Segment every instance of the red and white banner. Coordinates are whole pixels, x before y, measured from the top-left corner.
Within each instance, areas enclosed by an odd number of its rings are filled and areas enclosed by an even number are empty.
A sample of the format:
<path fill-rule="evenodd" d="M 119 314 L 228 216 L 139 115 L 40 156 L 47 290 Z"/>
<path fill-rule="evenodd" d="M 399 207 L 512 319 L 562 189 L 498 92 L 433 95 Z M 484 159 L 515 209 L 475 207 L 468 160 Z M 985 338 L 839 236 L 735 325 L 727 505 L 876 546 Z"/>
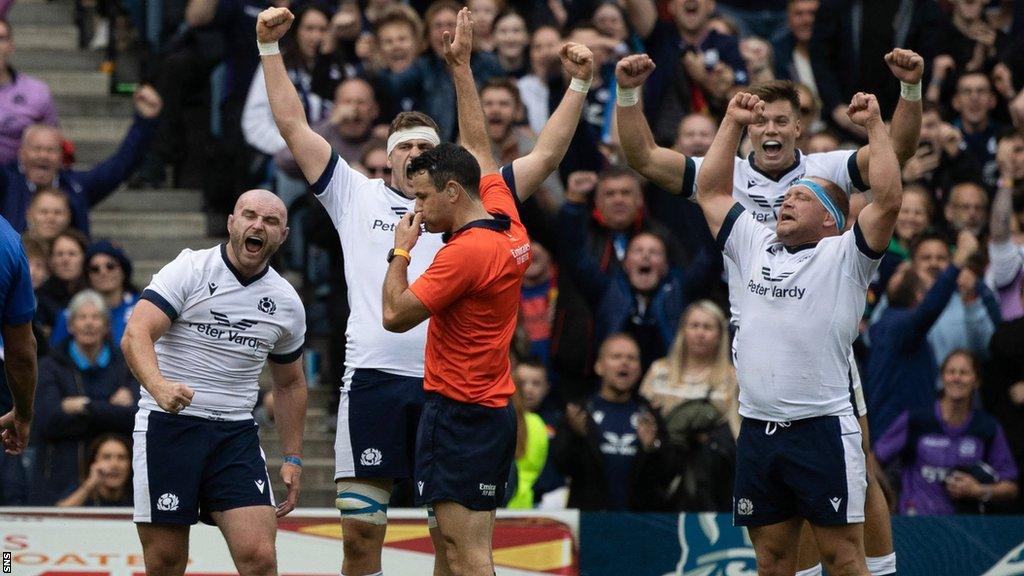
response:
<path fill-rule="evenodd" d="M 145 572 L 139 540 L 129 510 L 123 509 L 0 508 L 0 549 L 3 553 L 3 565 L 19 576 L 144 576 Z M 498 513 L 493 539 L 494 557 L 498 574 L 503 576 L 578 575 L 578 515 L 576 511 L 502 511 Z M 332 509 L 298 510 L 280 521 L 277 542 L 278 569 L 281 576 L 338 576 L 342 557 L 341 529 L 337 511 Z M 425 510 L 389 510 L 389 523 L 383 558 L 384 573 L 415 575 L 432 573 L 433 551 L 426 524 Z M 191 528 L 187 575 L 193 576 L 216 576 L 237 574 L 223 538 L 217 528 L 200 524 Z"/>

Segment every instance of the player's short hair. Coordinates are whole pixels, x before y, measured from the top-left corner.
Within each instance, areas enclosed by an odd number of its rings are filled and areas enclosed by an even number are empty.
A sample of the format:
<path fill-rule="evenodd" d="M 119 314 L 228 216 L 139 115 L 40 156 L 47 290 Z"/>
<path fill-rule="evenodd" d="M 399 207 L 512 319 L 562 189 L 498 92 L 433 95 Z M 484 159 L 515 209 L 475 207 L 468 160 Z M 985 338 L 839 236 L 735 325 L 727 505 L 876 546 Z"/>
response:
<path fill-rule="evenodd" d="M 416 111 L 405 111 L 398 114 L 391 123 L 388 134 L 390 135 L 402 130 L 423 126 L 431 128 L 439 133 L 440 130 L 437 124 L 429 115 Z"/>
<path fill-rule="evenodd" d="M 627 166 L 623 165 L 610 165 L 598 172 L 598 183 L 608 179 L 619 178 L 629 178 L 635 181 L 639 185 L 643 184 L 638 173 Z"/>
<path fill-rule="evenodd" d="M 511 94 L 514 100 L 516 108 L 520 107 L 522 103 L 521 94 L 517 84 L 511 77 L 495 77 L 487 80 L 479 91 L 481 95 L 487 90 L 505 90 Z"/>
<path fill-rule="evenodd" d="M 453 181 L 460 185 L 474 198 L 479 198 L 479 183 L 481 176 L 481 170 L 479 164 L 470 152 L 460 145 L 449 143 L 443 143 L 438 146 L 424 152 L 410 162 L 406 175 L 411 178 L 415 174 L 425 170 L 436 190 L 441 190 L 448 182 Z"/>
<path fill-rule="evenodd" d="M 639 342 L 633 336 L 625 332 L 617 332 L 609 335 L 602 341 L 598 350 L 597 358 L 601 358 L 612 341 L 625 340 L 630 342 L 640 350 Z"/>
<path fill-rule="evenodd" d="M 799 117 L 800 111 L 800 103 L 798 91 L 794 83 L 788 80 L 774 80 L 752 85 L 747 91 L 757 96 L 766 104 L 782 100 L 787 101 L 791 104 L 794 114 Z"/>
<path fill-rule="evenodd" d="M 404 25 L 411 29 L 413 37 L 419 41 L 422 37 L 424 33 L 424 25 L 423 21 L 415 10 L 409 6 L 404 4 L 397 4 L 387 8 L 374 24 L 374 33 L 378 36 L 383 28 L 393 25 Z"/>

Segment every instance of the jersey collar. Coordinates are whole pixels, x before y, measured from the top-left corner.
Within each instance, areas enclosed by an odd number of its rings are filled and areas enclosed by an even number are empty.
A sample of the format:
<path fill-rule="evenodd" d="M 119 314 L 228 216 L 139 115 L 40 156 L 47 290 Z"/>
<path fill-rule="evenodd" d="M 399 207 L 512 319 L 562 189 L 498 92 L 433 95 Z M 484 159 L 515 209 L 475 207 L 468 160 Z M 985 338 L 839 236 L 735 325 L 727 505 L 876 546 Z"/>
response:
<path fill-rule="evenodd" d="M 755 157 L 753 152 L 750 152 L 748 156 L 748 162 L 750 166 L 754 171 L 768 179 L 777 182 L 781 181 L 784 177 L 788 175 L 799 167 L 801 163 L 801 153 L 799 149 L 794 149 L 795 159 L 794 163 L 779 175 L 779 177 L 775 178 L 764 172 L 755 164 Z"/>
<path fill-rule="evenodd" d="M 244 287 L 246 287 L 256 282 L 265 276 L 269 272 L 270 268 L 269 263 L 265 266 L 263 270 L 251 277 L 247 278 L 232 264 L 228 257 L 226 247 L 228 243 L 222 243 L 220 246 L 220 252 L 223 262 L 232 273 L 238 282 Z"/>
<path fill-rule="evenodd" d="M 511 220 L 509 216 L 499 213 L 489 213 L 494 219 L 483 219 L 471 221 L 453 233 L 444 233 L 441 238 L 445 244 L 457 235 L 473 228 L 479 228 L 499 232 L 504 232 L 509 230 L 511 226 Z"/>
<path fill-rule="evenodd" d="M 810 242 L 802 244 L 793 247 L 783 246 L 787 253 L 791 254 L 795 254 L 805 250 L 811 249 L 815 248 L 818 244 L 818 242 Z"/>

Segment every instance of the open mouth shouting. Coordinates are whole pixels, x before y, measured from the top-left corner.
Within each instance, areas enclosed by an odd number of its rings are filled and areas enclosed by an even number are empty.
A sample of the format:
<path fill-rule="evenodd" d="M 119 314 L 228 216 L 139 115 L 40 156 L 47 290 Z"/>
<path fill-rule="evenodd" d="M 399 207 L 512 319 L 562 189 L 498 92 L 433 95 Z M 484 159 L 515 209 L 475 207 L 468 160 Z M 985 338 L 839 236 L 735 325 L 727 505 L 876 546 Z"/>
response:
<path fill-rule="evenodd" d="M 251 255 L 257 255 L 262 251 L 266 243 L 265 239 L 257 235 L 253 234 L 246 237 L 243 243 L 244 251 Z"/>
<path fill-rule="evenodd" d="M 762 147 L 765 158 L 771 160 L 777 160 L 781 158 L 783 146 L 780 140 L 770 139 L 763 142 Z"/>

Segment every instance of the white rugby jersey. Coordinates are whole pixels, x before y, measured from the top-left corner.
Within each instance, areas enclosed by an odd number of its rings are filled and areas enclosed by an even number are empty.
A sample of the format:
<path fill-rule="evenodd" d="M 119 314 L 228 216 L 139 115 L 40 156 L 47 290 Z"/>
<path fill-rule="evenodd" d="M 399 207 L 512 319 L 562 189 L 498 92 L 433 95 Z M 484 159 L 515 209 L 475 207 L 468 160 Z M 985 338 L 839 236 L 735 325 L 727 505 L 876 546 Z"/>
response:
<path fill-rule="evenodd" d="M 394 246 L 394 227 L 406 213 L 414 210 L 415 199 L 406 197 L 380 179 L 371 179 L 355 170 L 335 152 L 321 176 L 311 188 L 330 216 L 339 234 L 344 260 L 350 313 L 346 330 L 346 367 L 378 370 L 395 375 L 422 378 L 424 373 L 424 354 L 428 323 L 424 322 L 404 333 L 394 333 L 383 329 L 382 290 L 388 267 L 387 254 Z M 442 235 L 424 232 L 411 252 L 412 260 L 408 268 L 408 280 L 410 285 L 426 270 L 443 244 Z M 501 174 L 515 196 L 514 175 L 510 164 L 501 168 Z"/>
<path fill-rule="evenodd" d="M 823 239 L 815 245 L 790 251 L 777 240 L 774 231 L 737 203 L 730 212 L 716 239 L 726 258 L 734 264 L 738 273 L 729 275 L 730 292 L 737 295 L 733 302 L 744 318 L 734 342 L 734 355 L 740 387 L 740 415 L 770 421 L 788 421 L 819 416 L 853 414 L 850 352 L 864 308 L 867 286 L 882 257 L 868 246 L 858 225 L 841 235 Z"/>
<path fill-rule="evenodd" d="M 736 158 L 734 163 L 733 186 L 733 198 L 746 210 L 749 215 L 774 231 L 777 223 L 778 212 L 789 189 L 796 180 L 810 176 L 820 177 L 834 182 L 849 195 L 856 191 L 867 191 L 856 162 L 857 151 L 838 151 L 805 155 L 796 149 L 796 162 L 782 175 L 775 180 L 755 167 L 753 152 L 746 158 Z M 703 158 L 688 158 L 684 170 L 684 196 L 692 196 Z M 734 303 L 738 296 L 730 282 L 729 298 L 730 302 L 731 324 L 739 325 L 739 312 Z M 726 273 L 730 276 L 737 272 L 733 263 L 726 258 Z"/>
<path fill-rule="evenodd" d="M 267 359 L 280 363 L 289 363 L 301 357 L 305 331 L 304 308 L 294 288 L 269 266 L 261 273 L 244 281 L 227 258 L 226 244 L 199 251 L 186 249 L 158 272 L 140 297 L 160 307 L 172 319 L 171 328 L 154 344 L 160 372 L 166 379 L 188 385 L 195 393 L 191 404 L 181 414 L 219 420 L 243 420 L 251 418 L 259 390 L 258 379 Z M 139 405 L 143 409 L 162 411 L 149 393 L 143 388 Z"/>

